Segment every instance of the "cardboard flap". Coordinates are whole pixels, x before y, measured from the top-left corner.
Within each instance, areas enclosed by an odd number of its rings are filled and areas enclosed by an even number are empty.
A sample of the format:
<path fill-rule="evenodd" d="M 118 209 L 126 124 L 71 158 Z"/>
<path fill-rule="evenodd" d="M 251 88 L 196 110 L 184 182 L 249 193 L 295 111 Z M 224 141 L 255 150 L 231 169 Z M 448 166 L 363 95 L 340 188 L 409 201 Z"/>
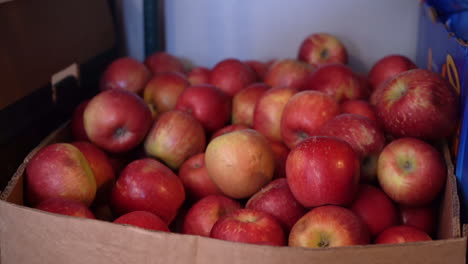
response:
<path fill-rule="evenodd" d="M 439 214 L 438 225 L 438 231 L 437 236 L 439 239 L 443 239 L 453 237 L 460 237 L 462 232 L 461 233 L 460 212 L 460 203 L 458 195 L 457 188 L 456 178 L 454 174 L 454 166 L 451 160 L 450 151 L 447 144 L 443 144 L 443 153 L 447 166 L 447 178 L 445 187 L 441 203 L 442 205 Z"/>
<path fill-rule="evenodd" d="M 113 47 L 114 43 L 114 30 L 107 0 L 70 0 L 66 1 L 52 0 L 35 1 L 31 0 L 18 0 L 4 3 L 0 5 L 0 32 L 2 32 L 2 41 L 0 41 L 0 67 L 3 71 L 0 77 L 0 82 L 2 86 L 2 95 L 0 99 L 0 110 L 38 88 L 47 84 L 53 74 L 75 62 L 79 64 Z"/>

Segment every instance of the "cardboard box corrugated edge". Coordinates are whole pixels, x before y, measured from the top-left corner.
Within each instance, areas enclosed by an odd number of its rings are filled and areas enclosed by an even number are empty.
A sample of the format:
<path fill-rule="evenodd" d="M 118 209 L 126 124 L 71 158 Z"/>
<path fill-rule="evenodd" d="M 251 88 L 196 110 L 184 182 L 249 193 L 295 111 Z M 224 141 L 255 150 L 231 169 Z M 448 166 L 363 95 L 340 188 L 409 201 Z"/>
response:
<path fill-rule="evenodd" d="M 442 201 L 443 207 L 439 214 L 440 219 L 439 240 L 398 245 L 372 245 L 322 249 L 311 249 L 249 245 L 187 235 L 150 231 L 134 227 L 118 225 L 96 220 L 82 219 L 42 212 L 22 205 L 23 174 L 27 163 L 40 148 L 54 142 L 62 142 L 67 140 L 69 133 L 67 123 L 49 136 L 25 158 L 24 162 L 18 169 L 7 188 L 0 195 L 0 263 L 150 263 L 256 263 L 309 263 L 313 261 L 324 261 L 330 263 L 465 263 L 466 247 L 466 237 L 460 235 L 459 206 L 455 179 L 448 149 L 444 144 L 444 155 L 447 160 L 448 177 Z"/>

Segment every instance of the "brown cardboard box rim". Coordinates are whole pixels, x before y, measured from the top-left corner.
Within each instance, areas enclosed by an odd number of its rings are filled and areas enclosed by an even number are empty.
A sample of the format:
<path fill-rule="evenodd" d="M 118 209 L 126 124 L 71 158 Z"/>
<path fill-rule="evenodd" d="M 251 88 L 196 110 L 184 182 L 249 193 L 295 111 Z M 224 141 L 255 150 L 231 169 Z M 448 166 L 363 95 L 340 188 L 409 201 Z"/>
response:
<path fill-rule="evenodd" d="M 323 262 L 324 263 L 465 263 L 467 240 L 460 232 L 459 207 L 455 178 L 447 149 L 443 149 L 448 162 L 448 176 L 442 201 L 443 206 L 440 215 L 439 240 L 398 245 L 374 245 L 319 249 L 261 246 L 230 242 L 196 236 L 150 231 L 135 227 L 119 225 L 97 220 L 82 219 L 48 213 L 23 206 L 23 195 L 24 173 L 27 163 L 40 148 L 53 142 L 65 141 L 69 132 L 67 123 L 46 138 L 28 154 L 13 176 L 5 189 L 0 194 L 0 263 L 133 263 L 163 263 L 167 264 L 188 263 L 224 263 L 249 264 L 270 263 L 274 264 Z M 64 58 L 49 65 L 47 69 L 40 67 L 43 71 L 35 78 L 15 78 L 23 71 L 30 68 L 17 64 L 14 73 L 1 75 L 22 93 L 13 95 L 5 99 L 4 105 L 32 91 L 37 84 L 47 79 L 45 75 L 71 63 L 68 59 L 69 53 L 78 58 L 88 58 L 110 45 L 111 34 L 108 30 L 98 31 L 108 26 L 108 22 L 98 20 L 104 11 L 105 1 L 63 1 L 53 0 L 54 5 L 62 4 L 59 9 L 63 12 L 47 25 L 57 29 L 58 34 L 68 35 L 66 44 L 62 42 Z M 23 12 L 37 16 L 36 7 L 46 5 L 41 1 L 12 1 L 4 4 L 14 7 L 17 12 Z M 73 29 L 60 27 L 61 20 L 70 19 L 73 10 L 76 18 L 86 13 L 93 9 L 93 18 L 80 21 Z M 88 28 L 95 41 L 81 42 L 84 35 L 75 33 L 80 26 Z M 32 42 L 23 42 L 16 55 L 25 59 L 32 57 L 28 52 L 27 45 Z M 39 35 L 39 31 L 30 33 L 26 32 L 16 32 L 17 37 L 32 38 Z M 44 56 L 51 51 L 45 40 L 40 47 Z M 39 29 L 45 30 L 44 25 L 25 15 L 33 25 L 38 23 Z M 46 30 L 47 36 L 46 40 L 55 39 L 56 35 Z M 103 27 L 91 27 L 93 22 L 104 23 Z M 94 5 L 100 7 L 95 9 L 89 8 Z M 81 49 L 73 50 L 79 44 Z M 0 51 L 8 51 L 8 47 Z M 10 42 L 0 42 L 6 45 Z M 5 14 L 12 14 L 4 10 Z M 5 15 L 0 18 L 9 18 Z"/>
<path fill-rule="evenodd" d="M 79 256 L 90 250 L 91 245 L 83 245 L 84 241 L 107 252 L 121 252 L 126 247 L 126 253 L 118 255 L 127 261 L 122 263 L 146 263 L 145 259 L 157 257 L 162 261 L 156 263 L 264 263 L 307 263 L 312 260 L 319 260 L 328 263 L 393 263 L 397 262 L 416 263 L 465 263 L 466 237 L 460 235 L 459 204 L 457 196 L 455 178 L 448 148 L 444 144 L 444 154 L 447 161 L 448 178 L 442 201 L 443 206 L 440 215 L 439 240 L 398 245 L 372 245 L 319 249 L 262 246 L 223 241 L 189 235 L 151 231 L 135 227 L 118 225 L 97 220 L 81 219 L 48 213 L 23 206 L 23 179 L 27 163 L 38 150 L 51 143 L 67 141 L 70 133 L 68 124 L 64 124 L 45 139 L 25 158 L 5 190 L 0 195 L 0 262 L 15 263 L 83 263 Z M 93 263 L 102 263 L 111 253 L 90 252 L 86 258 Z M 34 245 L 34 249 L 25 251 L 17 248 L 22 245 Z M 53 248 L 55 244 L 63 245 L 60 252 Z M 43 251 L 48 253 L 42 258 L 36 258 Z M 19 252 L 23 252 L 21 257 L 18 257 Z M 73 258 L 81 261 L 73 262 Z M 52 262 L 56 258 L 59 262 Z M 33 222 L 42 223 L 38 225 Z"/>

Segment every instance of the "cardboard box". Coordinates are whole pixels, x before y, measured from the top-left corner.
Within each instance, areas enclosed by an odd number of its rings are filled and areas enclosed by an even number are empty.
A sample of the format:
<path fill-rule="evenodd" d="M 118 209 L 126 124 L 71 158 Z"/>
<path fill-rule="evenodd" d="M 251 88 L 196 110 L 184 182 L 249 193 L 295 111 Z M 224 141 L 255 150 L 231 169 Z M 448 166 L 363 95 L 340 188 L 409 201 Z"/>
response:
<path fill-rule="evenodd" d="M 320 249 L 262 246 L 230 242 L 195 236 L 153 231 L 96 220 L 84 219 L 52 214 L 23 206 L 23 193 L 25 168 L 32 157 L 40 148 L 55 142 L 66 142 L 70 137 L 69 127 L 65 125 L 53 133 L 28 155 L 13 177 L 6 189 L 0 195 L 0 263 L 7 263 L 136 263 L 169 263 L 173 264 L 206 263 L 240 263 L 244 264 L 275 263 L 312 263 L 316 261 L 323 263 L 450 263 L 465 263 L 467 239 L 461 236 L 457 190 L 448 148 L 444 147 L 448 168 L 448 175 L 445 191 L 441 198 L 441 206 L 439 214 L 439 229 L 436 241 L 391 245 L 373 245 Z"/>
<path fill-rule="evenodd" d="M 459 216 L 459 205 L 455 178 L 448 151 L 444 148 L 448 166 L 448 177 L 444 192 L 440 199 L 439 232 L 435 241 L 392 245 L 375 245 L 320 249 L 312 249 L 250 245 L 188 235 L 150 231 L 135 227 L 119 225 L 97 220 L 85 219 L 53 214 L 26 207 L 23 200 L 24 176 L 26 166 L 30 159 L 40 148 L 55 142 L 63 142 L 70 139 L 69 127 L 64 125 L 51 134 L 26 156 L 23 163 L 19 166 L 5 189 L 0 194 L 0 263 L 52 263 L 162 263 L 166 264 L 213 263 L 236 263 L 240 264 L 261 263 L 347 263 L 465 263 L 467 239 L 461 235 Z M 75 61 L 81 66 L 83 62 L 109 46 L 111 36 L 100 38 L 100 30 L 107 31 L 109 25 L 103 9 L 103 1 L 83 0 L 74 0 L 73 11 L 83 14 L 89 8 L 99 8 L 85 18 L 96 23 L 86 39 L 97 42 L 94 47 L 74 59 L 65 56 L 71 49 L 64 49 L 64 59 L 60 59 L 61 63 L 56 64 L 45 71 L 37 74 L 37 78 L 21 88 L 22 95 L 27 95 L 58 70 Z M 12 5 L 19 10 L 26 7 L 33 14 L 32 6 L 39 10 L 40 6 L 31 5 L 33 1 L 17 0 L 4 3 L 4 5 Z M 48 3 L 63 7 L 71 1 L 45 0 L 41 4 Z M 62 14 L 56 22 L 62 26 L 66 25 L 67 16 Z M 89 72 L 82 72 L 82 83 L 89 83 Z M 8 12 L 3 13 L 0 5 L 0 22 Z M 70 45 L 77 45 L 81 38 L 75 38 Z M 18 97 L 12 96 L 7 103 L 14 101 Z M 55 9 L 47 9 L 52 17 Z M 83 31 L 77 26 L 78 33 Z M 29 68 L 23 63 L 21 67 Z M 65 85 L 66 91 L 70 86 Z M 6 156 L 7 152 L 1 151 Z"/>
<path fill-rule="evenodd" d="M 437 14 L 434 9 L 430 7 L 426 4 L 422 4 L 420 10 L 418 52 L 416 59 L 417 65 L 421 68 L 425 68 L 439 73 L 447 79 L 453 86 L 459 94 L 461 99 L 461 113 L 458 132 L 454 136 L 451 148 L 456 166 L 455 173 L 459 187 L 462 209 L 462 219 L 464 223 L 468 223 L 468 109 L 466 106 L 468 90 L 468 44 L 454 37 L 438 19 Z"/>

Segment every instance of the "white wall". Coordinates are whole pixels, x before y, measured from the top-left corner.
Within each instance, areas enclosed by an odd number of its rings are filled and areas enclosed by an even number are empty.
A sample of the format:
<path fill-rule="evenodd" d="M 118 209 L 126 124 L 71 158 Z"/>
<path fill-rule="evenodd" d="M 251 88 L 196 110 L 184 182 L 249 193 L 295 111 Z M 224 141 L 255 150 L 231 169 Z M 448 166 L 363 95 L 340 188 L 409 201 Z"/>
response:
<path fill-rule="evenodd" d="M 117 20 L 118 26 L 122 35 L 122 39 L 120 40 L 124 42 L 123 48 L 123 52 L 128 55 L 143 62 L 144 58 L 144 29 L 143 4 L 143 0 L 115 0 L 116 4 Z"/>
<path fill-rule="evenodd" d="M 347 47 L 350 54 L 350 64 L 359 71 L 365 71 L 379 58 L 391 53 L 399 53 L 414 59 L 416 51 L 418 12 L 418 0 L 412 0 L 166 0 L 166 45 L 169 52 L 189 59 L 195 64 L 211 67 L 219 61 L 227 57 L 235 57 L 241 59 L 251 59 L 268 60 L 274 58 L 295 57 L 301 41 L 308 35 L 315 32 L 327 32 L 337 35 Z"/>

